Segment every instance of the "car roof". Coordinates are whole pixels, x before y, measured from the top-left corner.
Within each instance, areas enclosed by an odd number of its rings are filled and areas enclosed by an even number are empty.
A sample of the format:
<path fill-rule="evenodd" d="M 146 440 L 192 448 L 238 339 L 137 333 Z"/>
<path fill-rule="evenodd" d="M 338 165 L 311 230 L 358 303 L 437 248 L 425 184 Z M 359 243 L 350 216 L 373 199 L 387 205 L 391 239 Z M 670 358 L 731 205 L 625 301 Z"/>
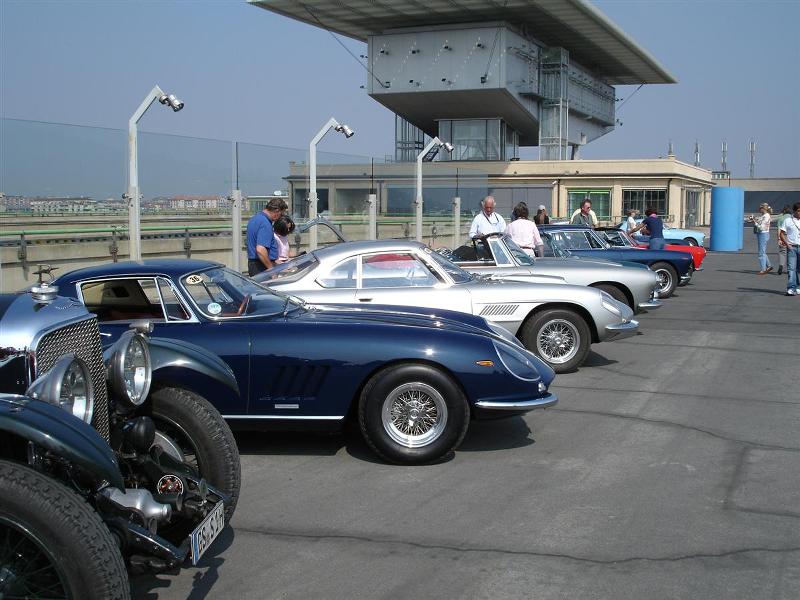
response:
<path fill-rule="evenodd" d="M 333 260 L 342 259 L 355 254 L 359 254 L 369 252 L 374 252 L 404 250 L 407 251 L 419 249 L 425 247 L 425 244 L 412 240 L 398 239 L 388 239 L 386 240 L 368 240 L 338 243 L 315 250 L 313 254 L 320 259 Z"/>
<path fill-rule="evenodd" d="M 551 224 L 549 225 L 541 225 L 537 226 L 539 230 L 580 230 L 584 231 L 586 230 L 590 230 L 591 228 L 585 225 L 579 225 L 567 224 L 563 225 Z"/>
<path fill-rule="evenodd" d="M 220 263 L 206 260 L 188 259 L 150 259 L 141 261 L 126 261 L 115 263 L 107 263 L 75 270 L 63 275 L 59 279 L 73 281 L 103 277 L 129 275 L 147 275 L 158 274 L 174 278 L 178 278 L 188 273 L 213 267 L 224 266 Z"/>

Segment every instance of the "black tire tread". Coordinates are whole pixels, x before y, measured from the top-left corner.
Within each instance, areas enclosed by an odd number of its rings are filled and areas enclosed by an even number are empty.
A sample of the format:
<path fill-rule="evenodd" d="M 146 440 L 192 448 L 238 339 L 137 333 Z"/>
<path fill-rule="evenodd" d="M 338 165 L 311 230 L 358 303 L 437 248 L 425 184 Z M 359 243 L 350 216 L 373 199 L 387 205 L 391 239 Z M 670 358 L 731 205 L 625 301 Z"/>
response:
<path fill-rule="evenodd" d="M 386 377 L 399 370 L 410 365 L 428 366 L 421 363 L 401 363 L 387 367 L 376 373 L 372 376 L 364 387 L 359 400 L 358 411 L 359 426 L 363 437 L 370 449 L 378 455 L 382 459 L 390 463 L 401 464 L 398 460 L 385 454 L 375 443 L 368 432 L 369 430 L 366 420 L 366 400 L 374 388 L 378 383 L 380 378 Z M 452 445 L 442 456 L 446 456 L 455 451 L 462 441 L 467 431 L 470 420 L 468 412 L 462 426 Z M 453 384 L 457 389 L 458 387 L 454 382 Z M 465 397 L 463 402 L 467 403 Z"/>
<path fill-rule="evenodd" d="M 672 289 L 665 293 L 659 292 L 659 298 L 670 298 L 677 288 L 679 283 L 679 277 L 677 271 L 674 266 L 667 262 L 659 261 L 650 266 L 651 270 L 655 271 L 659 269 L 665 269 L 671 272 L 673 280 L 673 285 Z"/>
<path fill-rule="evenodd" d="M 201 433 L 211 441 L 212 448 L 206 449 L 213 460 L 222 462 L 217 465 L 224 474 L 221 478 L 202 474 L 211 484 L 230 496 L 230 502 L 226 508 L 226 524 L 232 517 L 239 499 L 241 484 L 241 468 L 239 451 L 231 429 L 214 406 L 203 397 L 186 389 L 174 387 L 161 387 L 152 393 L 150 402 L 152 414 L 156 416 L 160 415 L 178 424 L 187 431 L 194 422 L 199 428 Z"/>
<path fill-rule="evenodd" d="M 520 338 L 527 349 L 537 355 L 557 373 L 573 372 L 584 363 L 590 351 L 592 340 L 591 325 L 577 312 L 564 308 L 549 308 L 529 316 L 523 324 L 520 331 Z M 585 346 L 570 361 L 558 365 L 550 363 L 537 353 L 535 340 L 541 327 L 540 323 L 549 319 L 561 318 L 565 315 L 569 315 L 578 322 L 578 327 L 581 331 L 582 338 L 586 341 Z M 559 318 L 552 313 L 563 313 Z"/>
<path fill-rule="evenodd" d="M 74 578 L 77 589 L 70 590 L 76 598 L 88 600 L 129 600 L 131 596 L 128 576 L 123 558 L 112 534 L 92 507 L 74 492 L 62 484 L 28 467 L 0 459 L 0 513 L 10 515 L 29 509 L 36 520 L 46 524 L 46 531 L 40 533 L 67 541 L 61 552 L 54 553 L 56 559 L 70 565 L 68 578 Z M 28 521 L 28 526 L 36 525 Z"/>

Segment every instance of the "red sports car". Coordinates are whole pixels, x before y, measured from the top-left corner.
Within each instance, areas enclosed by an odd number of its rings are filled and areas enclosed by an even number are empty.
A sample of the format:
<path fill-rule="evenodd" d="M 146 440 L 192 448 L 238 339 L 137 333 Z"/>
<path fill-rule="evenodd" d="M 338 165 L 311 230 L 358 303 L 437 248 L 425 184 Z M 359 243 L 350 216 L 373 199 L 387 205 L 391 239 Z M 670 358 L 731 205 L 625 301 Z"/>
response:
<path fill-rule="evenodd" d="M 616 228 L 607 227 L 609 228 L 598 228 L 597 230 L 611 245 L 645 249 L 649 248 L 649 242 L 639 242 L 633 239 L 626 231 Z M 699 246 L 686 244 L 671 243 L 666 245 L 664 249 L 669 250 L 675 250 L 690 253 L 693 258 L 693 265 L 695 270 L 702 270 L 701 266 L 707 252 L 703 246 Z"/>

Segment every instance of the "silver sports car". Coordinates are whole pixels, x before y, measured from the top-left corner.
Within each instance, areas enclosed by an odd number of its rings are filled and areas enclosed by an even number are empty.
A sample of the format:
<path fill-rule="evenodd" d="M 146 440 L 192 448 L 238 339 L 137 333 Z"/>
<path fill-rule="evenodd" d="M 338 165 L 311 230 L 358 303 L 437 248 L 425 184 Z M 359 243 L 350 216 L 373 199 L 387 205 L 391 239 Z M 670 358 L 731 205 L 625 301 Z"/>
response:
<path fill-rule="evenodd" d="M 500 233 L 494 233 L 471 241 L 451 252 L 444 249 L 436 250 L 469 272 L 480 274 L 490 274 L 521 281 L 528 281 L 533 276 L 559 276 L 570 284 L 591 286 L 606 292 L 617 300 L 626 304 L 637 312 L 658 308 L 662 304 L 657 298 L 658 276 L 645 265 L 631 262 L 617 262 L 587 258 L 554 257 L 534 258 L 528 254 L 507 235 Z"/>
<path fill-rule="evenodd" d="M 635 334 L 639 330 L 631 309 L 608 294 L 595 288 L 565 284 L 557 278 L 541 278 L 555 283 L 530 283 L 470 274 L 423 244 L 402 240 L 384 240 L 340 243 L 303 255 L 256 276 L 255 280 L 284 292 L 299 296 L 310 303 L 343 303 L 361 305 L 399 305 L 450 309 L 482 316 L 492 323 L 505 328 L 558 373 L 573 370 L 584 362 L 592 343 L 624 338 Z"/>

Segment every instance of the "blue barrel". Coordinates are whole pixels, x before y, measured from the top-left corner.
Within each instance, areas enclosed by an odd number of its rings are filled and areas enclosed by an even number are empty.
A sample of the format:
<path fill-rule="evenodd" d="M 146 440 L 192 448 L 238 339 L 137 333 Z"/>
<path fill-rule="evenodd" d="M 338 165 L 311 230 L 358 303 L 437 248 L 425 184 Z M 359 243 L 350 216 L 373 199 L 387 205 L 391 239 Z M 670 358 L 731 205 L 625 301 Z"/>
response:
<path fill-rule="evenodd" d="M 711 213 L 710 250 L 715 251 L 739 251 L 743 249 L 744 215 L 744 189 L 732 187 L 713 187 L 711 195 Z"/>

